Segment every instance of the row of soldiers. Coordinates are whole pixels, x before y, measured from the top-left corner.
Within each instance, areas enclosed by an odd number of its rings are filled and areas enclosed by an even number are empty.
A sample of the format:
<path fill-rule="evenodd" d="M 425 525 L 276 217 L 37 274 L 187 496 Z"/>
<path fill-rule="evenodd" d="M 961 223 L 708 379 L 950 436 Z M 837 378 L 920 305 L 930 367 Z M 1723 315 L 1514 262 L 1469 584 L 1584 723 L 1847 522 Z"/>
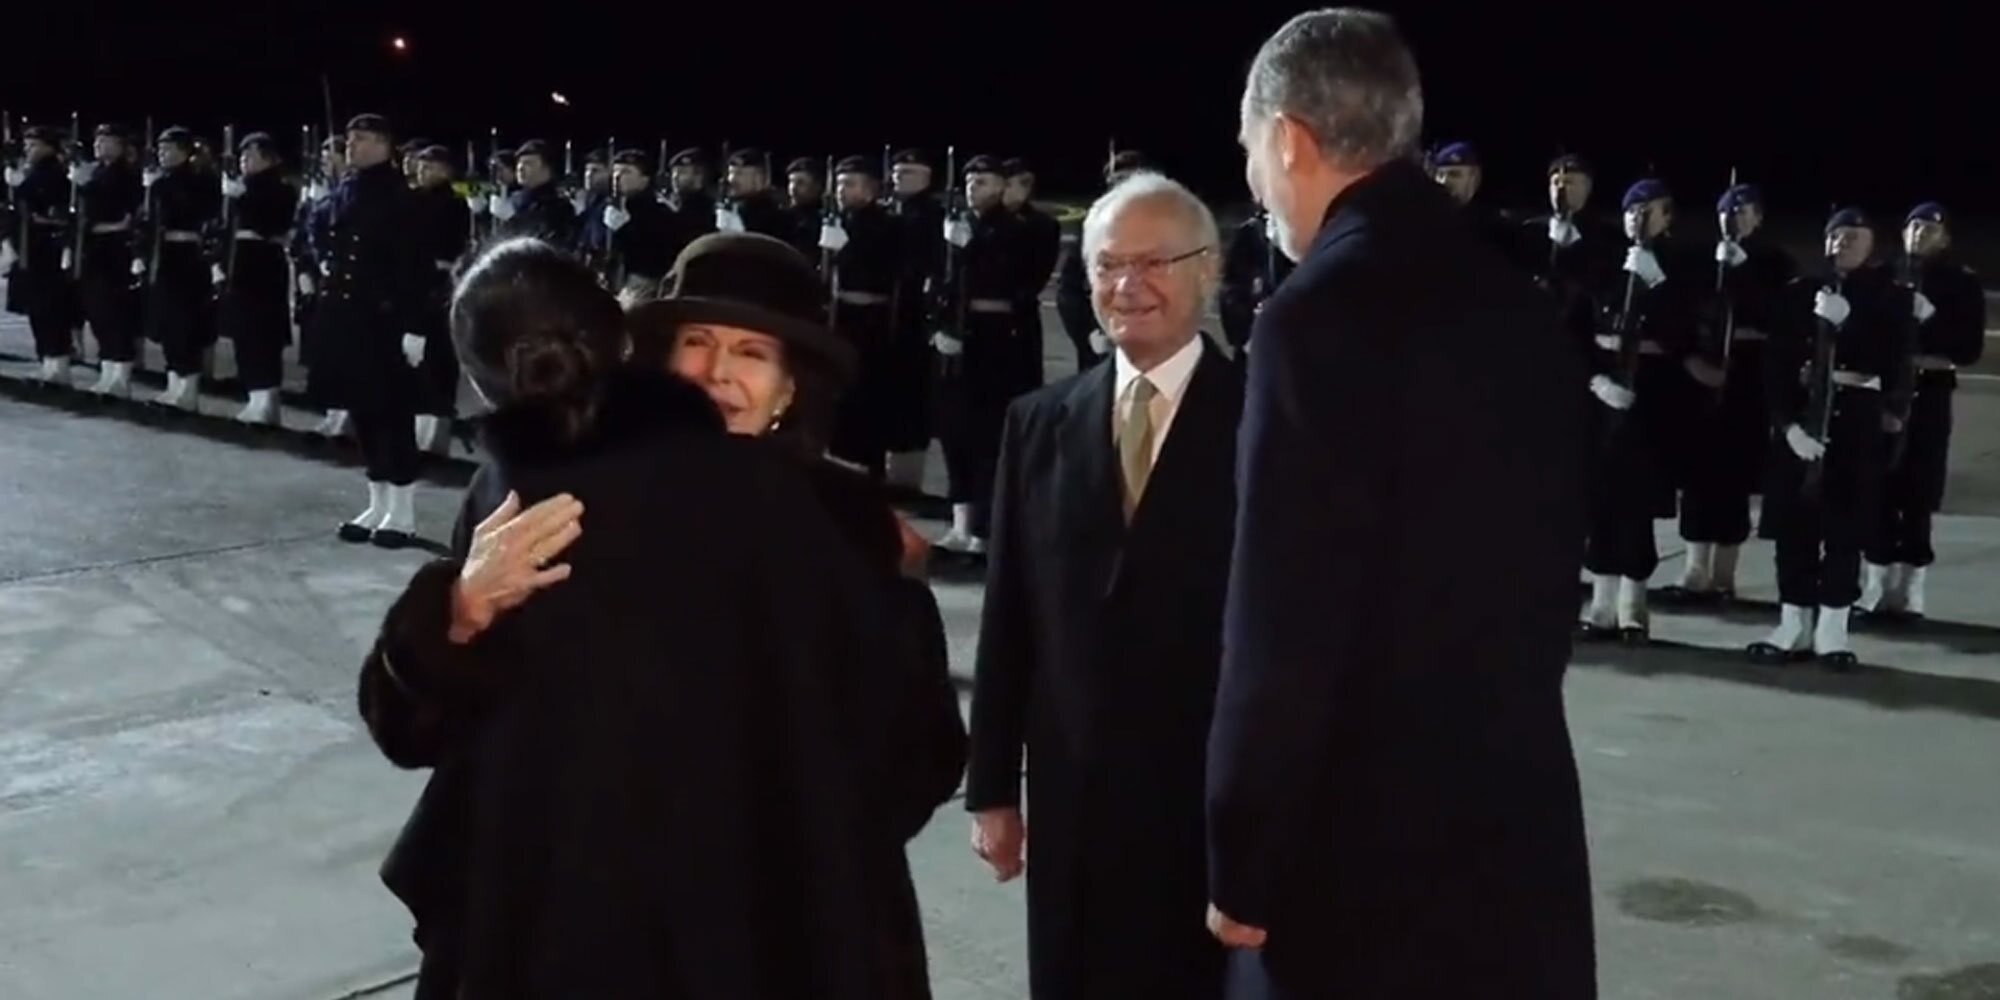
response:
<path fill-rule="evenodd" d="M 1720 235 L 1711 252 L 1682 238 L 1680 201 L 1661 179 L 1645 178 L 1628 187 L 1614 217 L 1591 211 L 1594 171 L 1580 156 L 1558 156 L 1547 168 L 1549 208 L 1524 219 L 1488 209 L 1477 200 L 1482 168 L 1470 145 L 1454 142 L 1431 155 L 1433 175 L 1465 208 L 1467 224 L 1539 281 L 1557 301 L 1564 328 L 1589 359 L 1597 429 L 1586 564 L 1593 586 L 1578 627 L 1581 637 L 1642 642 L 1649 636 L 1648 581 L 1659 564 L 1653 521 L 1675 517 L 1688 554 L 1679 578 L 1659 599 L 1683 606 L 1714 606 L 1733 600 L 1740 548 L 1751 537 L 1751 497 L 1764 497 L 1758 535 L 1775 542 L 1781 606 L 1779 626 L 1747 650 L 1759 662 L 1818 661 L 1838 669 L 1855 663 L 1848 630 L 1854 611 L 1893 622 L 1923 617 L 1927 568 L 1935 562 L 1931 518 L 1943 505 L 1957 368 L 1977 362 L 1984 348 L 1985 295 L 1977 276 L 1951 254 L 1952 217 L 1937 203 L 1922 203 L 1904 214 L 1896 252 L 1878 253 L 1876 228 L 1858 208 L 1839 208 L 1824 222 L 1822 259 L 1798 262 L 1770 237 L 1764 196 L 1754 185 L 1734 184 L 1714 204 Z"/>

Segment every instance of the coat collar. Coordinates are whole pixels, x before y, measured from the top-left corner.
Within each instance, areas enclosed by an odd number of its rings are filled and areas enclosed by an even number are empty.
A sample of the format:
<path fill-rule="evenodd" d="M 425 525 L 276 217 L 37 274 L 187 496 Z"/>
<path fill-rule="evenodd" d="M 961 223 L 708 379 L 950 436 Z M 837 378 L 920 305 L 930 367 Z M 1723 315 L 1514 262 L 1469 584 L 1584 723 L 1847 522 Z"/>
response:
<path fill-rule="evenodd" d="M 1316 255 L 1341 242 L 1387 220 L 1408 214 L 1414 210 L 1457 217 L 1457 206 L 1442 187 L 1424 175 L 1415 163 L 1396 159 L 1380 167 L 1349 186 L 1329 204 L 1320 229 L 1313 242 L 1309 256 Z"/>
<path fill-rule="evenodd" d="M 708 397 L 699 388 L 671 374 L 628 368 L 613 375 L 607 385 L 592 429 L 580 441 L 566 441 L 556 421 L 544 407 L 519 405 L 502 407 L 483 420 L 482 445 L 502 466 L 549 465 L 635 445 L 671 432 L 725 433 L 724 421 Z"/>

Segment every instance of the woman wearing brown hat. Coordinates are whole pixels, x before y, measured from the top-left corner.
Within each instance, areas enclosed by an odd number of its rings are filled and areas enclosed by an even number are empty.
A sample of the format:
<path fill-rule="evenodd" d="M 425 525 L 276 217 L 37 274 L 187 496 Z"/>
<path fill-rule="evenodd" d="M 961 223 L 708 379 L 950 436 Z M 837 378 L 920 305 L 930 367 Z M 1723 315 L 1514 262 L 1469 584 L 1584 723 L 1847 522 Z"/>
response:
<path fill-rule="evenodd" d="M 791 458 L 728 433 L 703 393 L 659 370 L 632 365 L 624 314 L 579 263 L 541 242 L 521 239 L 490 249 L 460 283 L 453 306 L 453 333 L 473 385 L 496 407 L 485 426 L 488 461 L 470 489 L 451 557 L 422 569 L 390 612 L 361 673 L 360 710 L 386 754 L 399 765 L 435 770 L 382 875 L 417 918 L 422 997 L 873 998 L 888 995 L 880 951 L 881 777 L 907 748 L 892 743 L 900 678 L 890 610 Z"/>

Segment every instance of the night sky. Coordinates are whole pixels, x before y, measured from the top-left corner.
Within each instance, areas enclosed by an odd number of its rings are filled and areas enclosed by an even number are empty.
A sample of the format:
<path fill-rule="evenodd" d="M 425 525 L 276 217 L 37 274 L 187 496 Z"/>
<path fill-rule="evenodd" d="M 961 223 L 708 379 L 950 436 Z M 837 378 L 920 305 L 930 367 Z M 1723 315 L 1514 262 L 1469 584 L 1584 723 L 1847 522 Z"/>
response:
<path fill-rule="evenodd" d="M 236 3 L 54 5 L 24 0 L 10 4 L 0 104 L 60 122 L 79 104 L 88 123 L 110 115 L 136 124 L 147 114 L 217 134 L 226 120 L 295 137 L 302 122 L 322 120 L 318 73 L 330 72 L 338 118 L 372 110 L 456 149 L 497 123 L 507 144 L 530 136 L 639 145 L 767 145 L 777 157 L 875 152 L 885 143 L 1031 156 L 1050 191 L 1089 192 L 1109 138 L 1147 150 L 1204 194 L 1221 203 L 1244 199 L 1233 135 L 1242 72 L 1259 41 L 1301 6 L 1229 0 L 1190 6 L 1070 3 L 819 4 L 786 14 L 777 4 L 541 4 L 542 14 L 496 17 L 497 4 L 297 3 L 288 14 Z M 1853 13 L 1763 14 L 1757 4 L 1476 4 L 1391 4 L 1416 50 L 1426 83 L 1430 140 L 1472 139 L 1488 161 L 1488 192 L 1510 206 L 1539 200 L 1542 165 L 1561 148 L 1587 155 L 1618 190 L 1650 163 L 1689 198 L 1708 204 L 1734 166 L 1767 189 L 1778 211 L 1819 215 L 1835 199 L 1898 214 L 1920 198 L 1941 197 L 1964 215 L 2000 214 L 1995 37 L 1973 31 L 1974 16 L 1931 2 L 1855 5 Z M 551 89 L 571 98 L 567 112 L 549 102 Z M 399 34 L 411 45 L 400 57 L 388 45 Z"/>

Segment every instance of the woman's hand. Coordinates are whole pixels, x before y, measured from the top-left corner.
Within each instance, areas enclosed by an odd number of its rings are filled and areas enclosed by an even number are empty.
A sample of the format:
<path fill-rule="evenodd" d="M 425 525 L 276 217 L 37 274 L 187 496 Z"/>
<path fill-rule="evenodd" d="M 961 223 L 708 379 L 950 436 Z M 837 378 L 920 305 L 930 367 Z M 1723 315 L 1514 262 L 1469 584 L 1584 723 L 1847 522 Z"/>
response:
<path fill-rule="evenodd" d="M 582 503 L 564 493 L 542 501 L 522 513 L 517 493 L 510 492 L 503 503 L 476 528 L 465 564 L 453 589 L 448 637 L 453 643 L 466 644 L 486 629 L 502 613 L 519 605 L 534 593 L 570 577 L 569 564 L 547 565 L 581 536 Z"/>
<path fill-rule="evenodd" d="M 905 518 L 898 514 L 896 520 L 902 547 L 900 570 L 904 576 L 921 582 L 927 580 L 930 545 L 909 523 Z"/>

